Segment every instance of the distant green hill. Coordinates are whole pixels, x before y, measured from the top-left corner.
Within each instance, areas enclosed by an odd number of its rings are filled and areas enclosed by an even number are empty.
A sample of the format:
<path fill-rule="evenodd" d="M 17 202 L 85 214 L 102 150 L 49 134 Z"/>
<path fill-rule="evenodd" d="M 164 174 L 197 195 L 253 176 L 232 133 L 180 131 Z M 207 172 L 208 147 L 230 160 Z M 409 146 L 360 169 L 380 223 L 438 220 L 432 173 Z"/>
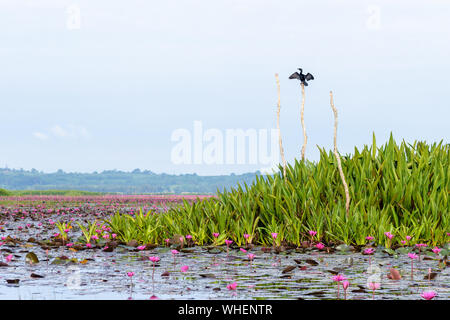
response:
<path fill-rule="evenodd" d="M 54 173 L 45 173 L 32 169 L 31 171 L 4 168 L 0 170 L 0 188 L 11 190 L 21 190 L 20 194 L 24 194 L 23 191 L 37 190 L 35 194 L 39 194 L 39 190 L 50 190 L 57 193 L 61 190 L 80 190 L 92 192 L 107 193 L 123 193 L 127 194 L 158 193 L 195 193 L 200 194 L 215 193 L 217 189 L 221 190 L 236 186 L 238 182 L 250 184 L 255 180 L 256 176 L 260 172 L 241 174 L 242 175 L 201 176 L 194 174 L 171 175 L 169 174 L 157 174 L 147 170 L 143 171 L 136 169 L 131 172 L 126 172 L 114 170 L 104 171 L 100 173 L 67 173 L 61 170 Z M 12 192 L 11 193 L 18 194 L 18 192 Z"/>

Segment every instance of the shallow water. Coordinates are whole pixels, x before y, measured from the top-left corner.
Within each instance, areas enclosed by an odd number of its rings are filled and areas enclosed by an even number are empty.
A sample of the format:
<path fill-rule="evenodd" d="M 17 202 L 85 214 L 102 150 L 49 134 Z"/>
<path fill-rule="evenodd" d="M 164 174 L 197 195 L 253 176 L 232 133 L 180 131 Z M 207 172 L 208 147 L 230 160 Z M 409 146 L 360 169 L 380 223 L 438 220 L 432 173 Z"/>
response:
<path fill-rule="evenodd" d="M 10 209 L 4 209 L 0 216 L 2 226 L 0 235 L 16 237 L 20 243 L 7 242 L 0 246 L 0 261 L 5 261 L 6 255 L 13 254 L 13 259 L 5 266 L 0 266 L 0 299 L 37 299 L 41 300 L 68 299 L 149 299 L 152 295 L 162 299 L 337 299 L 337 284 L 331 279 L 334 274 L 343 274 L 351 284 L 346 293 L 347 299 L 372 299 L 372 292 L 368 287 L 368 282 L 378 282 L 382 285 L 374 294 L 374 299 L 421 299 L 420 294 L 424 291 L 435 290 L 438 295 L 435 299 L 450 299 L 450 278 L 448 266 L 439 267 L 439 260 L 434 256 L 422 255 L 422 261 L 414 260 L 414 279 L 411 281 L 411 261 L 405 253 L 395 258 L 378 248 L 371 258 L 358 252 L 347 251 L 328 253 L 314 249 L 292 249 L 279 253 L 262 251 L 258 246 L 248 252 L 255 253 L 255 259 L 251 264 L 246 255 L 237 248 L 231 248 L 228 255 L 225 247 L 198 247 L 186 248 L 176 255 L 175 263 L 169 247 L 159 247 L 152 250 L 138 251 L 134 248 L 120 245 L 111 252 L 106 252 L 99 249 L 80 250 L 75 252 L 65 247 L 49 248 L 48 257 L 40 243 L 27 241 L 34 236 L 37 240 L 49 239 L 57 229 L 48 223 L 49 218 L 56 220 L 63 218 L 53 214 L 37 215 L 17 213 L 13 216 Z M 64 221 L 72 217 L 81 220 L 105 217 L 109 212 L 93 209 L 66 213 Z M 397 268 L 402 275 L 402 280 L 390 280 L 387 276 L 391 267 Z M 59 256 L 77 259 L 77 263 L 51 264 Z M 40 262 L 32 265 L 26 263 L 27 252 L 35 252 Z M 156 265 L 152 281 L 153 266 L 148 256 L 159 256 L 161 260 Z M 237 290 L 227 290 L 227 284 L 237 282 Z M 74 230 L 71 239 L 77 239 L 81 233 Z M 190 268 L 186 273 L 179 270 L 184 264 Z M 345 298 L 342 285 L 339 290 L 339 298 Z M 19 279 L 17 284 L 8 284 L 7 280 Z M 427 276 L 431 268 L 434 277 L 429 281 Z M 126 274 L 131 271 L 136 272 L 131 280 Z M 18 232 L 18 226 L 31 225 Z M 30 277 L 33 272 L 43 278 Z M 85 264 L 78 263 L 86 259 Z M 163 276 L 166 271 L 169 275 Z"/>
<path fill-rule="evenodd" d="M 280 254 L 264 253 L 257 248 L 252 249 L 256 256 L 251 266 L 245 254 L 237 250 L 231 250 L 229 256 L 224 252 L 213 254 L 201 247 L 189 248 L 192 252 L 186 253 L 180 252 L 174 260 L 169 248 L 157 248 L 151 251 L 135 252 L 119 246 L 114 252 L 106 252 L 95 250 L 72 252 L 62 248 L 49 253 L 49 260 L 64 254 L 79 261 L 87 258 L 92 259 L 85 264 L 73 263 L 66 265 L 47 264 L 45 251 L 31 248 L 24 249 L 6 246 L 2 249 L 10 249 L 16 257 L 7 267 L 0 267 L 1 299 L 148 299 L 154 295 L 161 299 L 337 299 L 337 286 L 332 280 L 333 274 L 337 272 L 346 276 L 351 284 L 347 292 L 347 299 L 372 299 L 372 291 L 367 288 L 368 279 L 378 279 L 382 287 L 375 291 L 375 299 L 421 299 L 420 294 L 424 291 L 433 290 L 438 293 L 437 299 L 450 299 L 449 268 L 438 271 L 437 260 L 423 260 L 415 263 L 414 280 L 411 281 L 410 262 L 408 256 L 395 259 L 384 253 L 375 254 L 372 258 L 371 264 L 374 270 L 369 269 L 368 257 L 354 253 L 342 254 L 298 253 L 294 251 Z M 386 277 L 391 266 L 397 267 L 403 275 L 402 280 L 391 280 Z M 28 250 L 35 252 L 41 261 L 34 265 L 26 265 L 25 256 Z M 158 255 L 161 259 L 155 266 L 154 280 L 152 280 L 153 264 L 148 259 L 148 255 Z M 432 280 L 425 280 L 429 268 L 439 274 Z M 228 290 L 226 286 L 234 281 L 238 284 L 237 290 Z M 19 284 L 7 284 L 5 279 L 19 279 Z M 179 270 L 183 264 L 189 266 L 189 270 L 183 273 Z M 320 263 L 315 266 L 307 264 L 307 258 Z M 283 269 L 289 266 L 296 266 L 292 271 L 283 273 Z M 43 276 L 43 278 L 33 278 L 29 276 L 33 273 Z M 130 271 L 136 272 L 132 279 L 126 275 Z M 161 276 L 164 271 L 169 272 L 169 276 Z M 342 286 L 339 298 L 344 298 Z M 293 260 L 301 260 L 299 264 Z"/>

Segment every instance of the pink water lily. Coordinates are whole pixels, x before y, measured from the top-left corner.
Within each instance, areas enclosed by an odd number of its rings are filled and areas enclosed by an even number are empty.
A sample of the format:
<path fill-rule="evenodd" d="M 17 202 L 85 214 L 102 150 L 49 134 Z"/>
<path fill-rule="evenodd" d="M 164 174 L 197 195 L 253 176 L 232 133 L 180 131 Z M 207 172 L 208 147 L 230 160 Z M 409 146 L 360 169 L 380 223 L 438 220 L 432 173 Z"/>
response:
<path fill-rule="evenodd" d="M 437 296 L 437 293 L 434 291 L 424 291 L 421 295 L 421 297 L 427 300 L 430 300 Z"/>
<path fill-rule="evenodd" d="M 432 252 L 436 254 L 436 255 L 440 255 L 439 254 L 441 250 L 440 248 L 436 247 L 435 246 L 432 250 Z"/>
<path fill-rule="evenodd" d="M 408 257 L 411 259 L 418 259 L 418 255 L 414 253 L 408 253 Z"/>
<path fill-rule="evenodd" d="M 228 284 L 227 287 L 228 290 L 236 290 L 237 286 L 237 284 L 235 281 L 234 283 Z"/>
<path fill-rule="evenodd" d="M 374 290 L 378 290 L 381 286 L 381 284 L 377 282 L 369 282 L 368 285 L 369 289 Z"/>
<path fill-rule="evenodd" d="M 332 280 L 335 282 L 337 282 L 337 299 L 339 299 L 340 286 L 340 282 L 345 281 L 343 280 L 347 280 L 348 279 L 344 276 L 339 274 L 334 276 L 333 275 Z"/>
<path fill-rule="evenodd" d="M 350 284 L 349 281 L 343 281 L 342 284 L 344 291 L 344 299 L 347 300 L 347 290 Z"/>
<path fill-rule="evenodd" d="M 315 247 L 320 250 L 324 249 L 325 247 L 326 246 L 322 243 L 320 242 L 316 244 Z"/>
<path fill-rule="evenodd" d="M 160 262 L 160 258 L 157 256 L 150 256 L 149 259 L 151 261 L 154 263 L 158 262 L 159 260 Z"/>
<path fill-rule="evenodd" d="M 334 276 L 333 275 L 332 280 L 336 282 L 340 282 L 348 279 L 344 276 L 339 274 Z"/>
<path fill-rule="evenodd" d="M 189 268 L 187 265 L 185 265 L 181 267 L 181 272 L 187 272 Z"/>

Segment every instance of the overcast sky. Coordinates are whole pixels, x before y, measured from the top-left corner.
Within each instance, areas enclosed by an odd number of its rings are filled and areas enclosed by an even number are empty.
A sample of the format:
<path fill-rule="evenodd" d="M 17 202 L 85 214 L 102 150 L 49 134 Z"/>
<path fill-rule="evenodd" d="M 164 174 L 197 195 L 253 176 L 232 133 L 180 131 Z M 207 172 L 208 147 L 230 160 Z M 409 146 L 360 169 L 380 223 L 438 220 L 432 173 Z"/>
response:
<path fill-rule="evenodd" d="M 176 143 L 170 139 L 174 131 L 183 128 L 194 134 L 194 121 L 201 121 L 204 130 L 213 129 L 224 134 L 227 129 L 269 130 L 276 127 L 277 92 L 274 74 L 279 72 L 281 85 L 281 132 L 288 162 L 299 156 L 303 139 L 300 123 L 300 83 L 287 79 L 299 66 L 316 77 L 306 89 L 305 119 L 308 138 L 306 157 L 311 160 L 318 160 L 317 146 L 333 149 L 333 114 L 329 104 L 329 91 L 333 90 L 339 114 L 338 147 L 342 155 L 370 143 L 374 131 L 379 143 L 385 142 L 392 131 L 396 140 L 450 141 L 450 95 L 450 5 L 447 0 L 399 1 L 336 1 L 275 1 L 262 0 L 166 1 L 130 0 L 124 1 L 0 0 L 0 167 L 32 169 L 53 172 L 57 170 L 87 172 L 115 169 L 128 171 L 137 168 L 169 173 L 227 174 L 259 170 L 262 164 L 175 164 L 170 155 Z"/>

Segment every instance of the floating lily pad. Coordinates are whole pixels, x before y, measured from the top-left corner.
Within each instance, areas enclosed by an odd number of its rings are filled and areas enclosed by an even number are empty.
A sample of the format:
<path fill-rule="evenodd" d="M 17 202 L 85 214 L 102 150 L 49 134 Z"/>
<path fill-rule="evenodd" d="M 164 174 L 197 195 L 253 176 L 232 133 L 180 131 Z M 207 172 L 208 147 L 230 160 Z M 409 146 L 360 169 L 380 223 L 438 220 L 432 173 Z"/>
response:
<path fill-rule="evenodd" d="M 316 266 L 320 264 L 316 261 L 312 259 L 306 259 L 305 262 L 311 265 Z"/>
<path fill-rule="evenodd" d="M 282 270 L 282 272 L 283 274 L 288 273 L 297 268 L 297 266 L 288 266 Z"/>
<path fill-rule="evenodd" d="M 31 273 L 30 277 L 33 278 L 44 278 L 44 276 L 38 274 L 32 273 Z"/>
<path fill-rule="evenodd" d="M 20 279 L 6 279 L 6 282 L 9 284 L 18 284 L 20 281 Z"/>
<path fill-rule="evenodd" d="M 29 251 L 25 257 L 26 263 L 33 264 L 39 263 L 39 260 L 35 253 L 31 252 L 30 253 Z"/>
<path fill-rule="evenodd" d="M 342 252 L 348 252 L 354 249 L 353 247 L 345 244 L 341 244 L 336 247 L 336 250 Z"/>

